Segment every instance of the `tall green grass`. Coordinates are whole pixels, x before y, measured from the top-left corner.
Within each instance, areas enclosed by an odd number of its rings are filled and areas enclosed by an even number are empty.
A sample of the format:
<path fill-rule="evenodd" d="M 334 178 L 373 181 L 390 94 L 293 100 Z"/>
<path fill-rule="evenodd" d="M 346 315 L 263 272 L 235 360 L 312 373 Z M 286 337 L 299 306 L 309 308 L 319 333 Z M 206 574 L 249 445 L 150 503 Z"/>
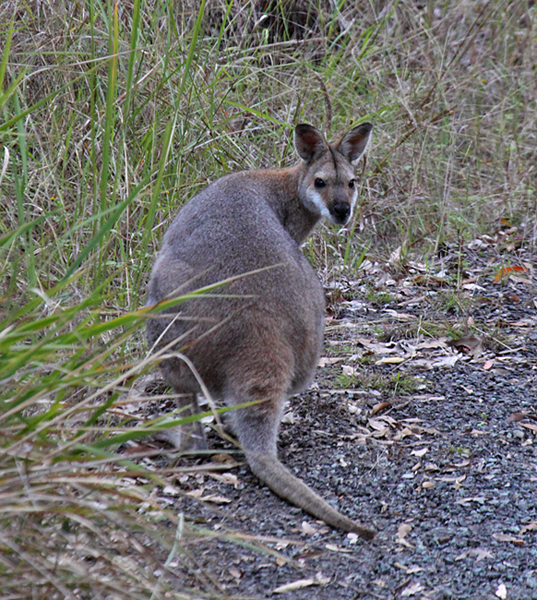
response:
<path fill-rule="evenodd" d="M 170 483 L 170 472 L 145 470 L 139 462 L 115 453 L 119 443 L 164 425 L 158 420 L 133 427 L 120 408 L 139 377 L 155 370 L 143 341 L 145 283 L 162 233 L 180 206 L 210 181 L 231 170 L 287 165 L 294 160 L 290 138 L 294 124 L 305 121 L 325 129 L 332 138 L 363 119 L 375 123 L 374 140 L 363 177 L 361 206 L 347 232 L 322 225 L 305 250 L 319 268 L 359 269 L 366 252 L 386 256 L 397 246 L 429 258 L 439 245 L 494 233 L 508 221 L 531 248 L 536 244 L 536 123 L 535 114 L 536 7 L 529 2 L 443 3 L 401 1 L 360 3 L 346 1 L 305 3 L 305 16 L 294 11 L 301 3 L 274 2 L 271 13 L 263 14 L 260 2 L 212 0 L 200 3 L 165 0 L 50 2 L 7 0 L 0 7 L 0 380 L 0 521 L 0 586 L 7 597 L 137 598 L 188 597 L 188 592 L 170 586 L 172 570 L 166 559 L 178 553 L 185 558 L 190 525 L 161 506 L 152 492 L 155 486 Z M 211 598 L 222 593 L 204 582 L 199 584 Z"/>

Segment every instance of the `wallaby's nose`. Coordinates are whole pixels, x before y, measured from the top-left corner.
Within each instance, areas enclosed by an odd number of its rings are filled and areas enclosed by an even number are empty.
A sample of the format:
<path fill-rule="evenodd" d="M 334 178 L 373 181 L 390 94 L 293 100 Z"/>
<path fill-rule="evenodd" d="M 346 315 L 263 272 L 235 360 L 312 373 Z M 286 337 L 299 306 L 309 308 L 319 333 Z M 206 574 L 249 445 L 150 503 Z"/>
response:
<path fill-rule="evenodd" d="M 334 217 L 334 221 L 339 224 L 345 224 L 350 216 L 350 207 L 349 203 L 345 202 L 336 202 L 332 207 L 331 211 Z"/>

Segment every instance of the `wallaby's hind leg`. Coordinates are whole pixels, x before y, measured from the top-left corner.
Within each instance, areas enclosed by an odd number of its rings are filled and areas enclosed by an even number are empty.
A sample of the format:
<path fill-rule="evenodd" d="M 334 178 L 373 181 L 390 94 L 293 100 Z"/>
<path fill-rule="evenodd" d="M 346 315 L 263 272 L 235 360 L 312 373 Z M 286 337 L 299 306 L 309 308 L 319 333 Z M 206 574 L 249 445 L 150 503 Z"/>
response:
<path fill-rule="evenodd" d="M 365 539 L 373 539 L 375 532 L 357 523 L 341 514 L 313 491 L 302 481 L 293 475 L 277 458 L 277 436 L 285 395 L 283 390 L 278 397 L 264 397 L 265 401 L 247 408 L 232 411 L 233 425 L 244 451 L 251 470 L 262 481 L 277 495 L 336 528 L 356 533 Z M 260 393 L 258 398 L 240 396 L 240 401 L 245 402 L 264 398 Z"/>
<path fill-rule="evenodd" d="M 157 439 L 170 443 L 178 450 L 185 452 L 207 450 L 207 445 L 206 438 L 202 423 L 199 420 L 189 423 L 163 430 L 156 435 Z M 177 400 L 179 411 L 178 418 L 184 418 L 199 414 L 201 412 L 197 400 L 197 395 L 194 393 L 185 394 L 181 393 Z"/>
<path fill-rule="evenodd" d="M 179 411 L 178 418 L 182 419 L 196 415 L 201 412 L 198 402 L 196 385 L 188 377 L 188 373 L 178 359 L 171 359 L 161 364 L 161 369 L 166 381 L 171 385 L 177 393 L 177 406 Z M 197 420 L 179 426 L 163 430 L 156 437 L 171 444 L 180 451 L 191 451 L 206 450 L 208 446 L 202 422 Z"/>

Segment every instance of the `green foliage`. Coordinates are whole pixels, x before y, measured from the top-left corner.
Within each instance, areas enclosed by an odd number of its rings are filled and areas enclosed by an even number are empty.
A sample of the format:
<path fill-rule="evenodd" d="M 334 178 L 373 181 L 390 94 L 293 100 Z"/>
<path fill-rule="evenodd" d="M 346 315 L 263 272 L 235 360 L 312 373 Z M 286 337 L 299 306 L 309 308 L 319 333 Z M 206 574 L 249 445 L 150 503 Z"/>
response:
<path fill-rule="evenodd" d="M 409 395 L 423 388 L 424 382 L 423 378 L 391 373 L 387 374 L 382 372 L 372 372 L 369 370 L 356 369 L 352 375 L 341 373 L 336 377 L 335 386 L 340 389 L 348 389 L 373 390 L 392 395 Z"/>

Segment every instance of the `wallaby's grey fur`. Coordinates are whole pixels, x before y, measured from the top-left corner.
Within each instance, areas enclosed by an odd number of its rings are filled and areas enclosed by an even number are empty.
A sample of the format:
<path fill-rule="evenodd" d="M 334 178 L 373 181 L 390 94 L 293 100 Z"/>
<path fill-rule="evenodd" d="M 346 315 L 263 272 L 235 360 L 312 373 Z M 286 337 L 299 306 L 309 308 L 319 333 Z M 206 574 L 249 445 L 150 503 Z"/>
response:
<path fill-rule="evenodd" d="M 232 424 L 252 471 L 277 494 L 332 526 L 371 539 L 375 533 L 339 513 L 290 472 L 277 458 L 277 433 L 287 397 L 305 390 L 312 380 L 322 347 L 325 303 L 323 289 L 313 269 L 300 250 L 300 246 L 322 216 L 342 226 L 349 221 L 357 195 L 354 170 L 369 141 L 372 124 L 364 123 L 350 130 L 336 145 L 329 146 L 317 129 L 303 123 L 295 128 L 295 147 L 302 160 L 292 168 L 243 172 L 227 175 L 211 184 L 183 207 L 165 235 L 151 275 L 147 304 L 151 305 L 223 280 L 257 271 L 253 274 L 238 278 L 205 296 L 186 301 L 148 321 L 148 339 L 155 349 L 171 345 L 190 359 L 211 395 L 233 405 L 256 401 L 261 403 L 229 412 Z M 179 404 L 192 415 L 198 411 L 196 396 L 200 388 L 188 365 L 179 358 L 169 357 L 160 364 L 166 380 L 183 397 Z M 182 449 L 205 448 L 205 440 L 200 423 L 195 424 L 177 434 L 174 444 Z"/>

